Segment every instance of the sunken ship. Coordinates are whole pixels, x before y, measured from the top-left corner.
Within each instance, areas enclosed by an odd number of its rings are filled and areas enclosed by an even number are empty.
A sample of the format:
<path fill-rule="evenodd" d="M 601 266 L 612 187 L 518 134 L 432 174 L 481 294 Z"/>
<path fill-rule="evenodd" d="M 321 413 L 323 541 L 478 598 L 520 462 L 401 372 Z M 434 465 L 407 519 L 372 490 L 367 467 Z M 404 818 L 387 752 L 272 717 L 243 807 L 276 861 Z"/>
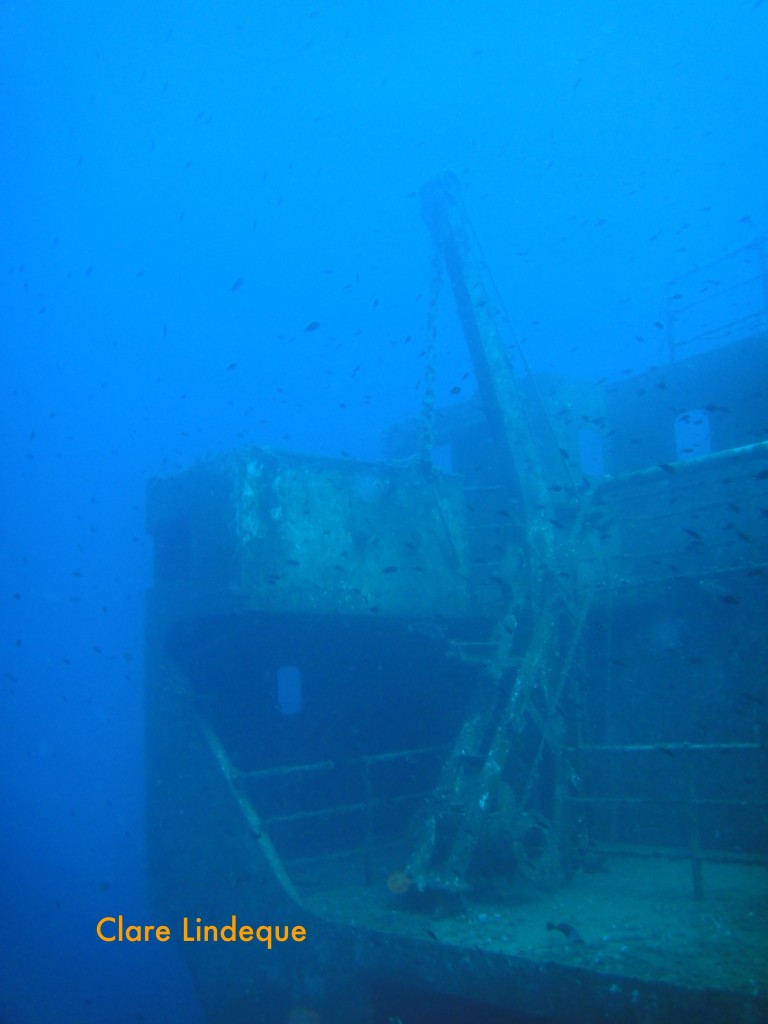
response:
<path fill-rule="evenodd" d="M 768 644 L 768 451 L 763 384 L 768 378 L 767 308 L 686 337 L 683 303 L 670 312 L 670 361 L 622 381 L 594 383 L 530 374 L 504 343 L 456 186 L 444 176 L 423 189 L 424 217 L 448 277 L 477 380 L 477 394 L 456 412 L 437 409 L 428 388 L 423 417 L 389 431 L 386 463 L 368 463 L 259 448 L 241 449 L 148 484 L 148 526 L 155 548 L 154 579 L 146 601 L 147 826 L 152 900 L 164 918 L 305 928 L 303 943 L 188 943 L 183 949 L 205 1012 L 212 1024 L 379 1024 L 439 1019 L 492 1024 L 503 1021 L 751 1024 L 768 1019 L 768 860 L 766 723 Z M 754 245 L 735 258 L 766 289 L 763 249 Z"/>

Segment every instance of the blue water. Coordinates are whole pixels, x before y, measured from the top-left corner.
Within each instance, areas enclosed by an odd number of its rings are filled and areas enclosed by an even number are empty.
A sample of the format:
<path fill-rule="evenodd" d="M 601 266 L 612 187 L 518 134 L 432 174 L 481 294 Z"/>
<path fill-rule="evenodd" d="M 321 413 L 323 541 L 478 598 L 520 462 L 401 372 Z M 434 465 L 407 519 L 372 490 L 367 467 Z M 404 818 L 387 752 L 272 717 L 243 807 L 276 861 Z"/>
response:
<path fill-rule="evenodd" d="M 95 939 L 95 920 L 116 911 L 145 921 L 142 736 L 142 605 L 152 557 L 142 520 L 146 478 L 177 471 L 204 455 L 249 443 L 360 458 L 381 457 L 381 428 L 418 412 L 432 268 L 430 239 L 421 219 L 417 190 L 445 168 L 457 174 L 505 315 L 504 328 L 525 350 L 532 368 L 594 379 L 644 370 L 666 359 L 667 283 L 766 233 L 768 3 L 752 0 L 704 0 L 634 5 L 605 1 L 542 3 L 327 2 L 94 4 L 6 4 L 0 12 L 0 72 L 3 82 L 0 210 L 4 530 L 2 534 L 2 878 L 0 1017 L 14 1024 L 200 1020 L 190 982 L 172 948 L 106 948 Z M 458 402 L 474 391 L 469 359 L 444 285 L 435 389 L 441 406 Z M 714 304 L 711 318 L 728 319 L 731 309 Z"/>

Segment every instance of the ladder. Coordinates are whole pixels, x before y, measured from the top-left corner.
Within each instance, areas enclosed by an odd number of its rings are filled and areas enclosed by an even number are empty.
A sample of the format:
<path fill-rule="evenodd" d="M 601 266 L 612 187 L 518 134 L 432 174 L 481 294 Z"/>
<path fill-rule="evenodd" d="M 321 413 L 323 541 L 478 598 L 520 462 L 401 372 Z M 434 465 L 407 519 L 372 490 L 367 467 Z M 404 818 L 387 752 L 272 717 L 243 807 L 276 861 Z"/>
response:
<path fill-rule="evenodd" d="M 559 738 L 550 731 L 549 724 L 568 680 L 592 603 L 587 595 L 578 605 L 556 576 L 545 585 L 546 592 L 526 637 L 525 648 L 521 651 L 514 606 L 499 619 L 487 644 L 469 644 L 468 660 L 482 665 L 484 677 L 478 689 L 475 706 L 465 720 L 417 827 L 415 845 L 405 871 L 418 888 L 457 892 L 466 888 L 471 860 L 482 837 L 484 821 L 493 806 L 492 795 L 514 743 L 529 716 L 541 733 L 541 745 L 557 746 Z M 529 794 L 540 766 L 540 755 L 529 767 L 529 778 L 522 791 Z M 542 715 L 533 708 L 532 698 L 539 691 L 546 707 Z M 517 797 L 517 807 L 522 807 L 522 792 Z"/>

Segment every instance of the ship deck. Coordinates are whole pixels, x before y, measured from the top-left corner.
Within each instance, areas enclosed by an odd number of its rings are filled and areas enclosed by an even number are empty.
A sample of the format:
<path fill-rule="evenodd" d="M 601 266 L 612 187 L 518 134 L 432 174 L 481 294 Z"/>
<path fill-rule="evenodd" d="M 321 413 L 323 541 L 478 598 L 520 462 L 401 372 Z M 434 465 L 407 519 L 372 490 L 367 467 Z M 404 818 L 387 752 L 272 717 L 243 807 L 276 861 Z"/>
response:
<path fill-rule="evenodd" d="M 694 993 L 721 992 L 744 998 L 745 1007 L 768 992 L 768 866 L 742 863 L 712 863 L 704 865 L 705 900 L 693 900 L 690 861 L 631 856 L 608 858 L 597 872 L 577 874 L 569 885 L 554 893 L 533 893 L 522 884 L 476 894 L 452 906 L 420 900 L 417 894 L 392 895 L 384 884 L 365 886 L 340 882 L 332 887 L 318 887 L 306 895 L 306 908 L 334 922 L 446 947 L 457 947 L 541 963 L 562 965 L 606 976 L 608 994 L 619 976 L 629 984 L 634 980 L 671 986 Z M 546 924 L 566 923 L 577 930 L 579 942 Z"/>

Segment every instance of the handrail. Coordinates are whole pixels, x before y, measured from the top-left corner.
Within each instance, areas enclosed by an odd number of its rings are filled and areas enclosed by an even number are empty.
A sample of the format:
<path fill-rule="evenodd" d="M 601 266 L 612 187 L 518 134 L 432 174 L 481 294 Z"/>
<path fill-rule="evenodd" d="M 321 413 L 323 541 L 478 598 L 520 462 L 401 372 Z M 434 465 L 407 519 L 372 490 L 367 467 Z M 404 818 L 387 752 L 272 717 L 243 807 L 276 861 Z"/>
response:
<path fill-rule="evenodd" d="M 623 744 L 568 747 L 564 748 L 568 753 L 622 753 L 651 752 L 656 751 L 666 753 L 678 751 L 683 752 L 709 750 L 762 750 L 763 744 L 752 742 L 716 743 L 692 743 L 680 742 L 649 744 Z"/>
<path fill-rule="evenodd" d="M 246 770 L 233 769 L 233 777 L 240 779 L 266 778 L 291 774 L 327 770 L 333 770 L 343 767 L 359 765 L 367 765 L 389 761 L 406 760 L 411 757 L 424 756 L 431 754 L 437 754 L 447 750 L 447 744 L 443 745 L 374 754 L 336 760 L 329 760 L 292 765 L 276 766 L 269 768 Z"/>

